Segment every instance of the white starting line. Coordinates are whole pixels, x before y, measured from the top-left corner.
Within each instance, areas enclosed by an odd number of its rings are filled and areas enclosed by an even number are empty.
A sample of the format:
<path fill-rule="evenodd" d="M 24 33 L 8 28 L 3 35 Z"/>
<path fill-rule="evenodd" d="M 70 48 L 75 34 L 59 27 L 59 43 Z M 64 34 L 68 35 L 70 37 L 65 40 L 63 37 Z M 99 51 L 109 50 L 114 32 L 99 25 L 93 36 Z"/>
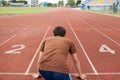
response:
<path fill-rule="evenodd" d="M 27 76 L 35 74 L 36 73 L 27 73 L 29 74 L 24 73 L 20 73 L 8 72 L 0 72 L 0 75 L 7 75 L 20 76 Z M 108 75 L 113 75 L 118 76 L 116 75 L 120 76 L 120 72 L 105 72 L 101 73 L 98 73 L 97 77 L 99 75 L 107 76 Z M 97 75 L 94 73 L 85 73 L 83 74 L 90 75 Z M 76 73 L 69 73 L 72 75 L 78 74 Z"/>

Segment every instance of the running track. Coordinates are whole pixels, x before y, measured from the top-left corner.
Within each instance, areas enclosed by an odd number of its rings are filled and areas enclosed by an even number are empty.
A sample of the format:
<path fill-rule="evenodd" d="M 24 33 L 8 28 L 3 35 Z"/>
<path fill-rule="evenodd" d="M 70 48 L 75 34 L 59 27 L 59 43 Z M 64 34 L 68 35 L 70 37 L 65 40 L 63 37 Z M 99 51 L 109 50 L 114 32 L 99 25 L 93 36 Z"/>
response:
<path fill-rule="evenodd" d="M 0 80 L 33 80 L 31 75 L 36 72 L 36 64 L 38 57 L 39 50 L 41 42 L 43 39 L 49 36 L 53 36 L 52 31 L 53 30 L 55 26 L 59 25 L 63 26 L 67 29 L 67 33 L 66 37 L 70 38 L 75 43 L 77 50 L 79 59 L 81 63 L 82 72 L 84 73 L 88 76 L 88 80 L 120 80 L 120 18 L 103 15 L 88 12 L 84 11 L 70 9 L 64 8 L 57 8 L 53 10 L 48 12 L 42 13 L 38 13 L 23 15 L 14 15 L 10 16 L 8 15 L 4 15 L 0 16 Z M 70 66 L 71 73 L 76 73 L 76 71 L 74 67 L 71 59 L 69 55 L 67 62 Z M 40 80 L 44 80 L 42 79 L 37 79 Z"/>

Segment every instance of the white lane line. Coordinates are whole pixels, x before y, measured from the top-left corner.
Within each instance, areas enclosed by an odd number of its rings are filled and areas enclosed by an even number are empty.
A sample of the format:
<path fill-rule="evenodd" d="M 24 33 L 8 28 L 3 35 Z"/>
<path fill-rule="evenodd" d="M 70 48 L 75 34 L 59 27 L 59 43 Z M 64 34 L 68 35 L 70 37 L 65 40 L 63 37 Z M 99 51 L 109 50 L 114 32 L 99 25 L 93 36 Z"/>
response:
<path fill-rule="evenodd" d="M 120 29 L 119 28 L 115 28 L 112 26 L 107 24 L 107 23 L 104 22 L 100 23 L 106 26 L 111 28 L 108 29 L 112 28 L 112 30 L 115 30 L 120 31 Z M 101 19 L 96 18 L 99 20 L 101 20 Z M 87 16 L 83 16 L 86 17 L 87 19 Z M 91 17 L 90 19 L 92 20 Z M 79 15 L 79 14 L 78 13 L 78 15 Z M 102 20 L 102 21 L 103 21 L 104 20 Z M 117 24 L 117 26 L 118 26 L 118 25 Z"/>
<path fill-rule="evenodd" d="M 98 74 L 102 75 L 120 75 L 120 72 L 110 72 L 106 73 L 108 72 L 105 72 L 101 73 Z"/>
<path fill-rule="evenodd" d="M 31 68 L 34 61 L 36 57 L 39 52 L 42 41 L 41 41 L 34 55 L 32 59 L 25 72 L 26 76 L 28 74 Z M 42 39 L 43 40 L 46 36 L 48 32 L 49 31 L 51 26 L 54 21 L 54 19 L 53 19 L 50 24 L 47 30 Z"/>
<path fill-rule="evenodd" d="M 89 26 L 102 35 L 117 45 L 120 46 L 120 44 L 105 34 L 100 31 L 92 25 L 88 23 L 83 20 L 79 20 L 81 21 Z"/>
<path fill-rule="evenodd" d="M 109 23 L 105 23 L 103 19 L 101 16 L 101 18 L 99 17 L 100 18 L 97 17 L 98 22 L 99 21 L 103 21 L 101 22 L 106 25 L 109 26 L 111 26 L 113 28 L 111 25 L 109 25 L 107 24 Z M 116 20 L 114 21 L 113 19 L 111 23 L 116 24 L 117 24 L 117 26 L 120 25 L 118 21 L 117 23 L 118 19 L 116 22 Z M 89 17 L 89 19 L 93 20 L 91 19 L 93 18 L 88 16 L 83 15 L 85 16 L 82 15 L 84 17 L 88 18 Z M 80 14 L 77 15 L 79 15 L 82 16 Z M 118 29 L 119 29 L 119 28 L 118 27 Z M 103 22 L 104 22 L 104 23 L 103 23 Z M 119 27 L 120 27 L 120 26 L 119 26 Z"/>
<path fill-rule="evenodd" d="M 0 75 L 6 75 L 4 76 L 8 75 L 19 76 L 17 75 L 24 76 L 29 76 L 30 74 L 30 76 L 36 73 L 28 73 L 28 74 L 16 72 L 0 72 Z M 102 72 L 97 74 L 105 76 L 109 75 L 112 76 L 113 75 L 114 76 L 118 76 L 116 75 L 120 76 L 120 72 Z M 89 76 L 93 75 L 97 75 L 94 73 L 83 73 Z M 77 73 L 69 73 L 72 75 L 79 74 Z"/>
<path fill-rule="evenodd" d="M 67 22 L 75 36 L 77 40 L 83 51 L 89 63 L 93 70 L 96 75 L 99 75 L 97 71 L 92 62 L 87 54 L 86 50 L 85 49 L 82 44 L 77 35 L 73 29 L 72 26 L 66 16 L 65 17 Z"/>
<path fill-rule="evenodd" d="M 5 41 L 0 44 L 0 46 L 1 46 L 6 43 L 17 35 L 18 34 L 14 34 L 14 35 Z"/>
<path fill-rule="evenodd" d="M 0 44 L 1 47 L 3 45 L 13 38 L 17 36 L 17 34 L 24 32 L 22 31 L 24 30 L 19 30 L 21 31 L 17 31 L 19 32 L 15 34 L 5 41 Z M 26 29 L 25 27 L 24 31 Z M 7 29 L 9 29 L 8 27 Z M 10 27 L 10 29 L 11 29 L 11 28 Z"/>
<path fill-rule="evenodd" d="M 112 75 L 116 76 L 114 75 L 120 75 L 120 72 L 102 72 L 97 74 L 105 76 L 109 75 L 112 76 Z M 90 75 L 97 75 L 94 73 L 85 73 L 83 74 Z M 79 73 L 70 73 L 72 75 L 77 74 Z"/>
<path fill-rule="evenodd" d="M 21 73 L 13 72 L 0 72 L 0 75 L 25 75 L 25 73 Z M 26 75 L 31 75 L 31 73 L 30 73 Z"/>

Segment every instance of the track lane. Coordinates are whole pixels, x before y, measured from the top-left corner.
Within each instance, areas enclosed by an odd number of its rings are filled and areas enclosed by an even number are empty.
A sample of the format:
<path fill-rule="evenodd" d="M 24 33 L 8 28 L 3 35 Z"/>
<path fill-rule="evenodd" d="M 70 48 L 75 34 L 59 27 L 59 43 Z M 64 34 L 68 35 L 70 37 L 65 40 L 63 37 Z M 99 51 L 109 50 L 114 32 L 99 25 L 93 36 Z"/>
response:
<path fill-rule="evenodd" d="M 2 35 L 5 36 L 7 34 L 8 34 L 7 36 L 12 32 L 16 31 L 17 34 L 18 35 L 8 41 L 6 42 L 8 43 L 6 43 L 0 47 L 3 50 L 0 50 L 0 54 L 2 58 L 0 58 L 0 62 L 1 62 L 0 66 L 2 66 L 0 70 L 0 75 L 3 75 L 1 76 L 0 77 L 0 79 L 5 80 L 13 79 L 12 80 L 16 79 L 17 75 L 16 78 L 15 76 L 9 77 L 12 73 L 16 75 L 16 73 L 20 73 L 20 74 L 18 74 L 19 76 L 22 72 L 24 74 L 26 73 L 24 73 L 27 68 L 28 65 L 34 54 L 36 49 L 37 49 L 39 42 L 43 41 L 42 40 L 42 37 L 46 31 L 48 27 L 48 23 L 49 25 L 51 21 L 51 17 L 48 15 L 44 15 L 44 16 L 40 14 L 38 14 L 35 18 L 35 14 L 34 16 L 29 15 L 25 16 L 24 17 L 27 17 L 23 19 L 23 17 L 21 18 L 20 18 L 21 16 L 17 16 L 9 17 L 9 21 L 6 16 L 5 18 L 4 16 L 4 18 L 6 22 L 7 25 L 4 25 L 6 23 L 3 23 L 4 21 L 3 19 L 1 24 L 5 26 L 3 27 L 5 28 L 1 27 L 3 29 L 0 31 L 3 31 Z M 23 50 L 22 50 L 21 54 L 12 54 L 14 55 L 7 54 L 7 56 L 3 55 L 5 51 L 11 49 L 11 46 L 17 43 L 18 43 L 18 42 L 23 44 L 28 48 Z M 2 76 L 5 75 L 8 73 L 10 75 L 5 78 L 5 77 Z M 14 18 L 15 18 L 15 17 L 19 17 L 19 19 L 17 18 L 16 19 L 16 21 L 12 19 Z M 22 79 L 25 79 L 24 76 L 21 76 Z M 8 30 L 5 34 L 4 31 L 4 30 Z M 31 74 L 29 79 L 33 79 L 32 78 Z M 47 18 L 47 20 L 43 18 L 46 16 Z M 5 58 L 8 58 L 8 60 L 5 60 Z M 17 25 L 19 23 L 22 25 Z M 9 33 L 9 28 L 11 30 Z M 3 41 L 5 40 L 4 38 Z M 2 42 L 1 39 L 0 41 Z M 15 25 L 14 23 L 15 21 Z M 6 46 L 6 50 L 5 48 Z M 7 26 L 8 25 L 10 26 Z M 1 18 L 0 19 L 1 20 Z"/>
<path fill-rule="evenodd" d="M 115 24 L 120 25 L 119 21 L 120 17 L 118 17 L 107 15 L 97 13 L 91 12 L 85 11 L 87 12 L 83 11 L 81 11 L 80 10 L 79 15 L 84 14 L 83 16 L 85 16 L 89 19 L 90 18 L 94 18 L 92 19 L 96 18 L 96 21 L 102 21 L 104 23 L 109 22 Z M 88 16 L 88 14 L 89 14 L 89 15 Z M 108 23 L 108 25 L 109 25 L 109 24 Z"/>
<path fill-rule="evenodd" d="M 0 58 L 1 56 L 0 60 L 1 64 L 0 65 L 1 67 L 0 72 L 24 72 L 28 64 L 36 49 L 38 45 L 39 41 L 41 41 L 41 37 L 40 39 L 41 35 L 42 35 L 43 35 L 44 31 L 43 33 L 44 30 L 39 32 L 39 30 L 37 30 L 32 32 L 30 31 L 31 32 L 22 33 L 18 35 L 8 42 L 0 47 L 1 48 L 0 53 Z M 24 45 L 25 47 L 20 50 L 15 50 L 22 47 L 21 46 L 17 46 L 14 48 L 11 47 L 16 45 Z M 13 52 L 6 53 L 6 51 L 11 51 Z M 37 34 L 42 34 L 40 35 Z M 16 53 L 19 52 L 21 53 Z M 15 51 L 12 51 L 13 50 Z"/>
<path fill-rule="evenodd" d="M 120 63 L 119 65 L 118 61 L 119 63 L 119 51 L 120 51 L 118 46 L 113 43 L 107 39 L 103 39 L 105 38 L 96 32 L 97 31 L 91 30 L 74 30 L 78 33 L 77 34 L 81 40 L 81 41 L 83 44 L 88 54 L 94 65 L 98 71 L 99 72 L 119 72 Z M 99 50 L 104 44 L 106 45 L 111 49 L 115 51 L 115 54 L 113 54 L 109 52 L 100 52 Z M 105 50 L 107 49 L 105 48 L 104 48 Z"/>
<path fill-rule="evenodd" d="M 87 52 L 90 57 L 90 59 L 92 59 L 93 64 L 94 62 L 95 68 L 97 65 L 97 70 L 100 72 L 105 72 L 103 71 L 107 72 L 105 71 L 110 72 L 117 72 L 115 73 L 119 72 L 118 73 L 120 72 L 119 67 L 120 65 L 118 64 L 119 58 L 118 59 L 119 55 L 119 45 L 114 44 L 114 42 L 108 39 L 104 36 L 100 34 L 95 30 L 91 27 L 91 26 L 92 20 L 90 24 L 90 21 L 89 24 L 86 25 L 90 28 L 84 28 L 80 27 L 79 29 L 75 29 L 73 28 L 79 37 L 79 38 L 83 44 L 83 47 L 84 45 Z M 99 50 L 102 44 L 104 44 L 108 45 L 111 49 L 115 50 L 116 54 L 114 55 L 110 55 L 109 53 L 105 53 L 105 55 L 101 54 L 101 52 L 99 52 Z M 88 23 L 84 21 L 85 22 L 81 21 L 85 19 L 82 17 L 83 15 L 78 17 L 76 16 L 72 17 L 74 18 L 68 17 L 72 26 L 81 25 L 81 24 L 78 24 L 82 22 L 83 22 L 83 25 L 84 24 Z M 98 59 L 100 59 L 103 63 L 101 64 Z M 106 57 L 106 58 L 102 60 L 102 57 Z M 105 67 L 98 67 L 102 65 Z M 106 29 L 105 29 L 106 31 L 104 32 L 108 33 Z M 119 37 L 115 37 L 118 39 L 119 41 Z M 95 25 L 98 23 L 94 23 Z M 73 20 L 77 19 L 76 20 L 76 21 Z M 94 24 L 93 27 L 95 27 Z M 118 36 L 117 33 L 116 35 Z M 94 54 L 89 54 L 92 53 Z M 104 61 L 107 60 L 109 61 Z M 104 65 L 107 64 L 109 65 Z M 79 23 L 78 22 L 79 20 Z M 112 34 L 111 35 L 112 37 Z"/>
<path fill-rule="evenodd" d="M 120 23 L 119 25 L 115 23 L 110 23 L 112 22 L 106 21 L 108 20 L 104 18 L 103 20 L 107 20 L 105 21 L 100 21 L 96 20 L 92 17 L 91 16 L 89 21 L 87 17 L 84 17 L 83 19 L 83 23 L 84 22 L 93 28 L 100 33 L 106 37 L 110 39 L 119 46 L 120 46 L 120 36 L 118 35 L 120 32 L 120 27 L 118 28 L 116 27 L 120 26 Z M 113 21 L 112 19 L 111 21 Z M 99 20 L 99 17 L 98 18 Z M 80 20 L 80 19 L 79 18 L 79 20 Z M 118 21 L 118 23 L 119 23 L 119 22 Z M 103 23 L 104 23 L 104 24 L 103 25 Z"/>
<path fill-rule="evenodd" d="M 41 44 L 42 40 L 39 44 L 39 45 L 33 57 L 30 62 L 30 65 L 29 63 L 27 70 L 26 68 L 25 74 L 28 74 L 29 73 L 32 66 L 37 55 L 38 53 L 39 55 L 39 51 Z M 52 19 L 50 20 L 52 20 L 48 26 L 47 30 L 41 39 L 44 40 L 47 34 L 50 29 L 53 22 L 54 22 L 54 18 Z"/>
<path fill-rule="evenodd" d="M 24 29 L 16 28 L 4 28 L 0 26 L 0 46 L 1 46 L 14 37 L 21 31 Z"/>

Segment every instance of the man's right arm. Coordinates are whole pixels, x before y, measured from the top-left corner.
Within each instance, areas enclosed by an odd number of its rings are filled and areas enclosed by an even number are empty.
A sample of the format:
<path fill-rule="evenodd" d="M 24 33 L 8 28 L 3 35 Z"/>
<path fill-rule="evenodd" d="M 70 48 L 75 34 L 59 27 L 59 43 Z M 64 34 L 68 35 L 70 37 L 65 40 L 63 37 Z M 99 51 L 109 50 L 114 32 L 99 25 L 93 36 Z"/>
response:
<path fill-rule="evenodd" d="M 39 71 L 41 58 L 43 54 L 43 53 L 44 52 L 40 51 L 37 63 L 37 71 Z"/>
<path fill-rule="evenodd" d="M 82 75 L 80 64 L 80 62 L 78 58 L 76 53 L 73 53 L 72 55 L 71 53 L 72 59 L 76 68 L 78 72 L 78 77 L 83 78 L 81 79 L 86 79 L 86 77 L 83 73 Z"/>
<path fill-rule="evenodd" d="M 45 40 L 43 40 L 41 46 L 40 45 L 40 50 L 38 59 L 37 64 L 37 73 L 35 74 L 33 74 L 33 78 L 36 78 L 34 79 L 41 77 L 41 74 L 39 72 L 40 67 L 40 63 L 44 50 Z"/>

